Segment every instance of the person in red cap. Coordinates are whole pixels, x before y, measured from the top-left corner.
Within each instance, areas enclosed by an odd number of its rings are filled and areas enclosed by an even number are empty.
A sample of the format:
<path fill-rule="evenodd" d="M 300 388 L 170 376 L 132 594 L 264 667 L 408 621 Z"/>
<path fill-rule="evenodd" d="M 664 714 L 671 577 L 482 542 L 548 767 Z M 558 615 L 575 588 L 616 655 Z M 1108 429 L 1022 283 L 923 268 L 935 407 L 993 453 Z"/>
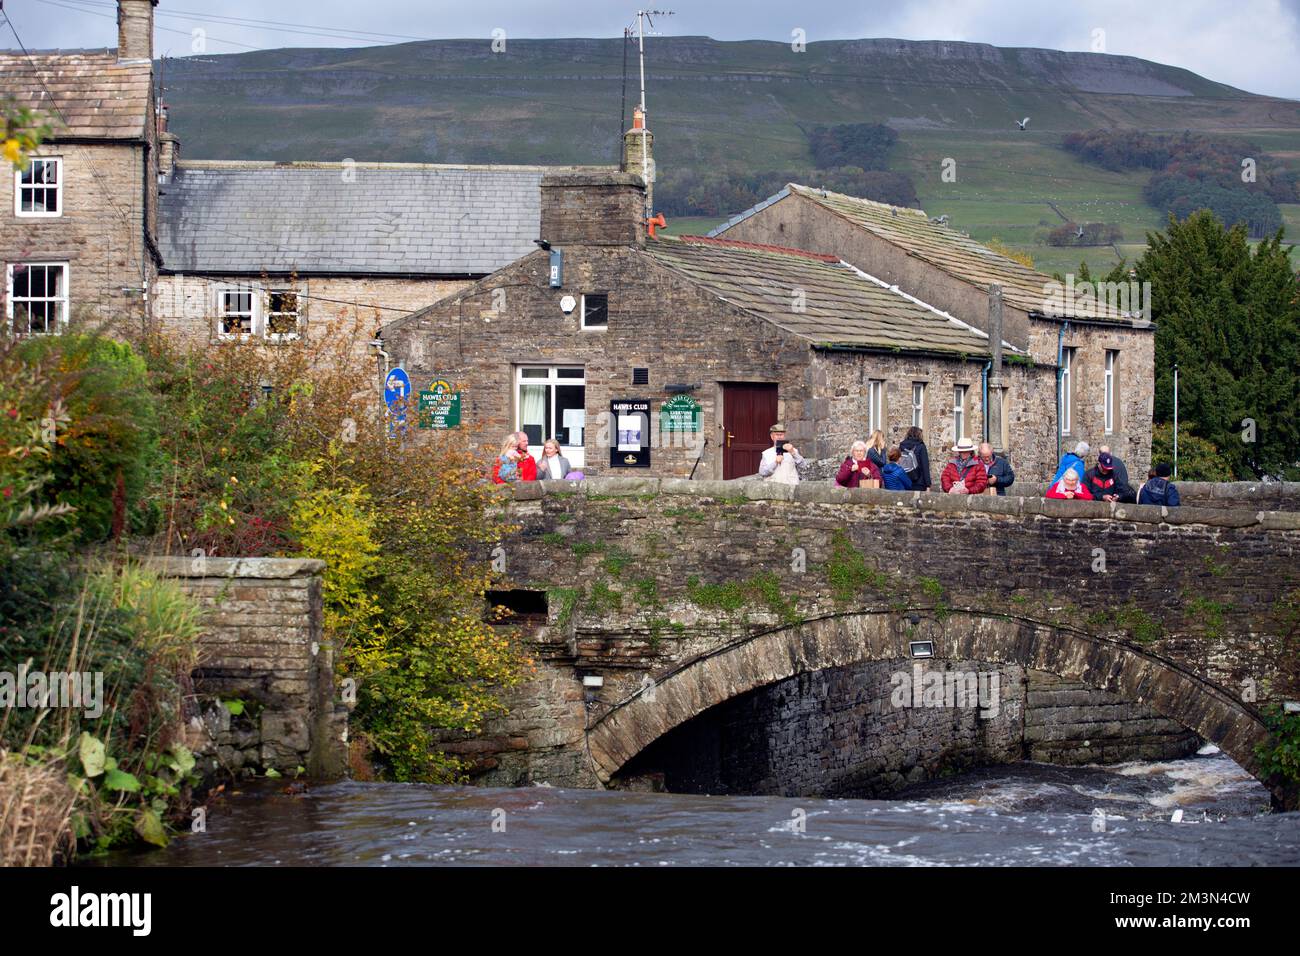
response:
<path fill-rule="evenodd" d="M 1114 461 L 1110 453 L 1104 451 L 1099 454 L 1097 464 L 1086 473 L 1083 484 L 1091 497 L 1096 500 L 1136 503 L 1136 496 L 1132 488 L 1125 483 L 1116 470 Z"/>

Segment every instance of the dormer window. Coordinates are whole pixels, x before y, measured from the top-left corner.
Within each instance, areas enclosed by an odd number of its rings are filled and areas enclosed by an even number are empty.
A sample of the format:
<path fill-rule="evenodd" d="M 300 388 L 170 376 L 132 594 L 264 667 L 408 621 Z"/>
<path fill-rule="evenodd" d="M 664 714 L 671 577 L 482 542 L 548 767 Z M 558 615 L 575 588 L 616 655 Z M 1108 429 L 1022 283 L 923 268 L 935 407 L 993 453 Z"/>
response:
<path fill-rule="evenodd" d="M 62 215 L 62 159 L 54 157 L 32 157 L 25 170 L 15 172 L 15 215 L 22 217 L 56 217 Z"/>

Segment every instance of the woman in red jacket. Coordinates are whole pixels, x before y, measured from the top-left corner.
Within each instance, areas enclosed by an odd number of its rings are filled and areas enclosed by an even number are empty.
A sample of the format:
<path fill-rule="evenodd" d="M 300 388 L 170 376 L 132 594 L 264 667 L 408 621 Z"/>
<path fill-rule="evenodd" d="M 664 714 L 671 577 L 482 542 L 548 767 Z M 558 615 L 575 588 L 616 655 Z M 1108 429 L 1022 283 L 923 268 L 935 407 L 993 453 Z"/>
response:
<path fill-rule="evenodd" d="M 875 479 L 878 487 L 881 480 L 881 474 L 878 468 L 867 456 L 867 444 L 860 440 L 853 443 L 849 455 L 842 463 L 835 477 L 836 486 L 851 488 L 859 487 L 862 480 Z"/>
<path fill-rule="evenodd" d="M 1093 500 L 1086 487 L 1080 482 L 1078 472 L 1071 468 L 1065 471 L 1059 481 L 1050 486 L 1046 493 L 1046 498 L 1059 499 Z"/>

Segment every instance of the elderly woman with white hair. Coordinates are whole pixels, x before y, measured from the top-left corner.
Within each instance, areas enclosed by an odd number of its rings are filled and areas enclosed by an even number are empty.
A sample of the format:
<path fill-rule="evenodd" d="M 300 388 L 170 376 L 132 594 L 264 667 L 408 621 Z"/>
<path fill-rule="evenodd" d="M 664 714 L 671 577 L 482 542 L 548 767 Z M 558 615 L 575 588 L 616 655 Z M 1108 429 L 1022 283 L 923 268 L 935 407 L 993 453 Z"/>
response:
<path fill-rule="evenodd" d="M 1067 468 L 1059 480 L 1052 484 L 1046 492 L 1046 498 L 1059 499 L 1092 500 L 1092 496 L 1080 479 L 1079 472 L 1073 468 Z"/>
<path fill-rule="evenodd" d="M 849 455 L 842 463 L 835 477 L 836 486 L 849 488 L 864 487 L 880 487 L 881 473 L 877 467 L 868 457 L 868 446 L 866 442 L 859 440 L 852 444 Z M 874 484 L 863 484 L 863 482 L 874 482 Z"/>

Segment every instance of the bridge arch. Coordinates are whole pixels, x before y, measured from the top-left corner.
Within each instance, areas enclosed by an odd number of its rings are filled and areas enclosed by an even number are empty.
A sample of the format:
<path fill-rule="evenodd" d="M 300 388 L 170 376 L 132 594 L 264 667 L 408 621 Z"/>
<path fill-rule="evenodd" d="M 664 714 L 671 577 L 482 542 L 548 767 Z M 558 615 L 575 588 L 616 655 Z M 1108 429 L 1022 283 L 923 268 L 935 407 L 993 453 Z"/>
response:
<path fill-rule="evenodd" d="M 648 684 L 605 712 L 588 727 L 587 742 L 594 770 L 601 782 L 608 782 L 628 761 L 666 733 L 719 703 L 798 674 L 872 661 L 911 662 L 910 641 L 933 641 L 933 659 L 1013 664 L 1044 671 L 1137 701 L 1213 743 L 1262 782 L 1254 747 L 1269 736 L 1258 712 L 1214 683 L 1129 644 L 1038 621 L 966 610 L 951 610 L 940 621 L 930 612 L 877 609 L 823 617 L 757 634 L 687 660 L 654 678 L 652 694 Z M 1295 802 L 1295 796 L 1272 786 L 1275 804 L 1287 807 Z M 918 626 L 909 624 L 919 613 L 928 618 Z"/>

